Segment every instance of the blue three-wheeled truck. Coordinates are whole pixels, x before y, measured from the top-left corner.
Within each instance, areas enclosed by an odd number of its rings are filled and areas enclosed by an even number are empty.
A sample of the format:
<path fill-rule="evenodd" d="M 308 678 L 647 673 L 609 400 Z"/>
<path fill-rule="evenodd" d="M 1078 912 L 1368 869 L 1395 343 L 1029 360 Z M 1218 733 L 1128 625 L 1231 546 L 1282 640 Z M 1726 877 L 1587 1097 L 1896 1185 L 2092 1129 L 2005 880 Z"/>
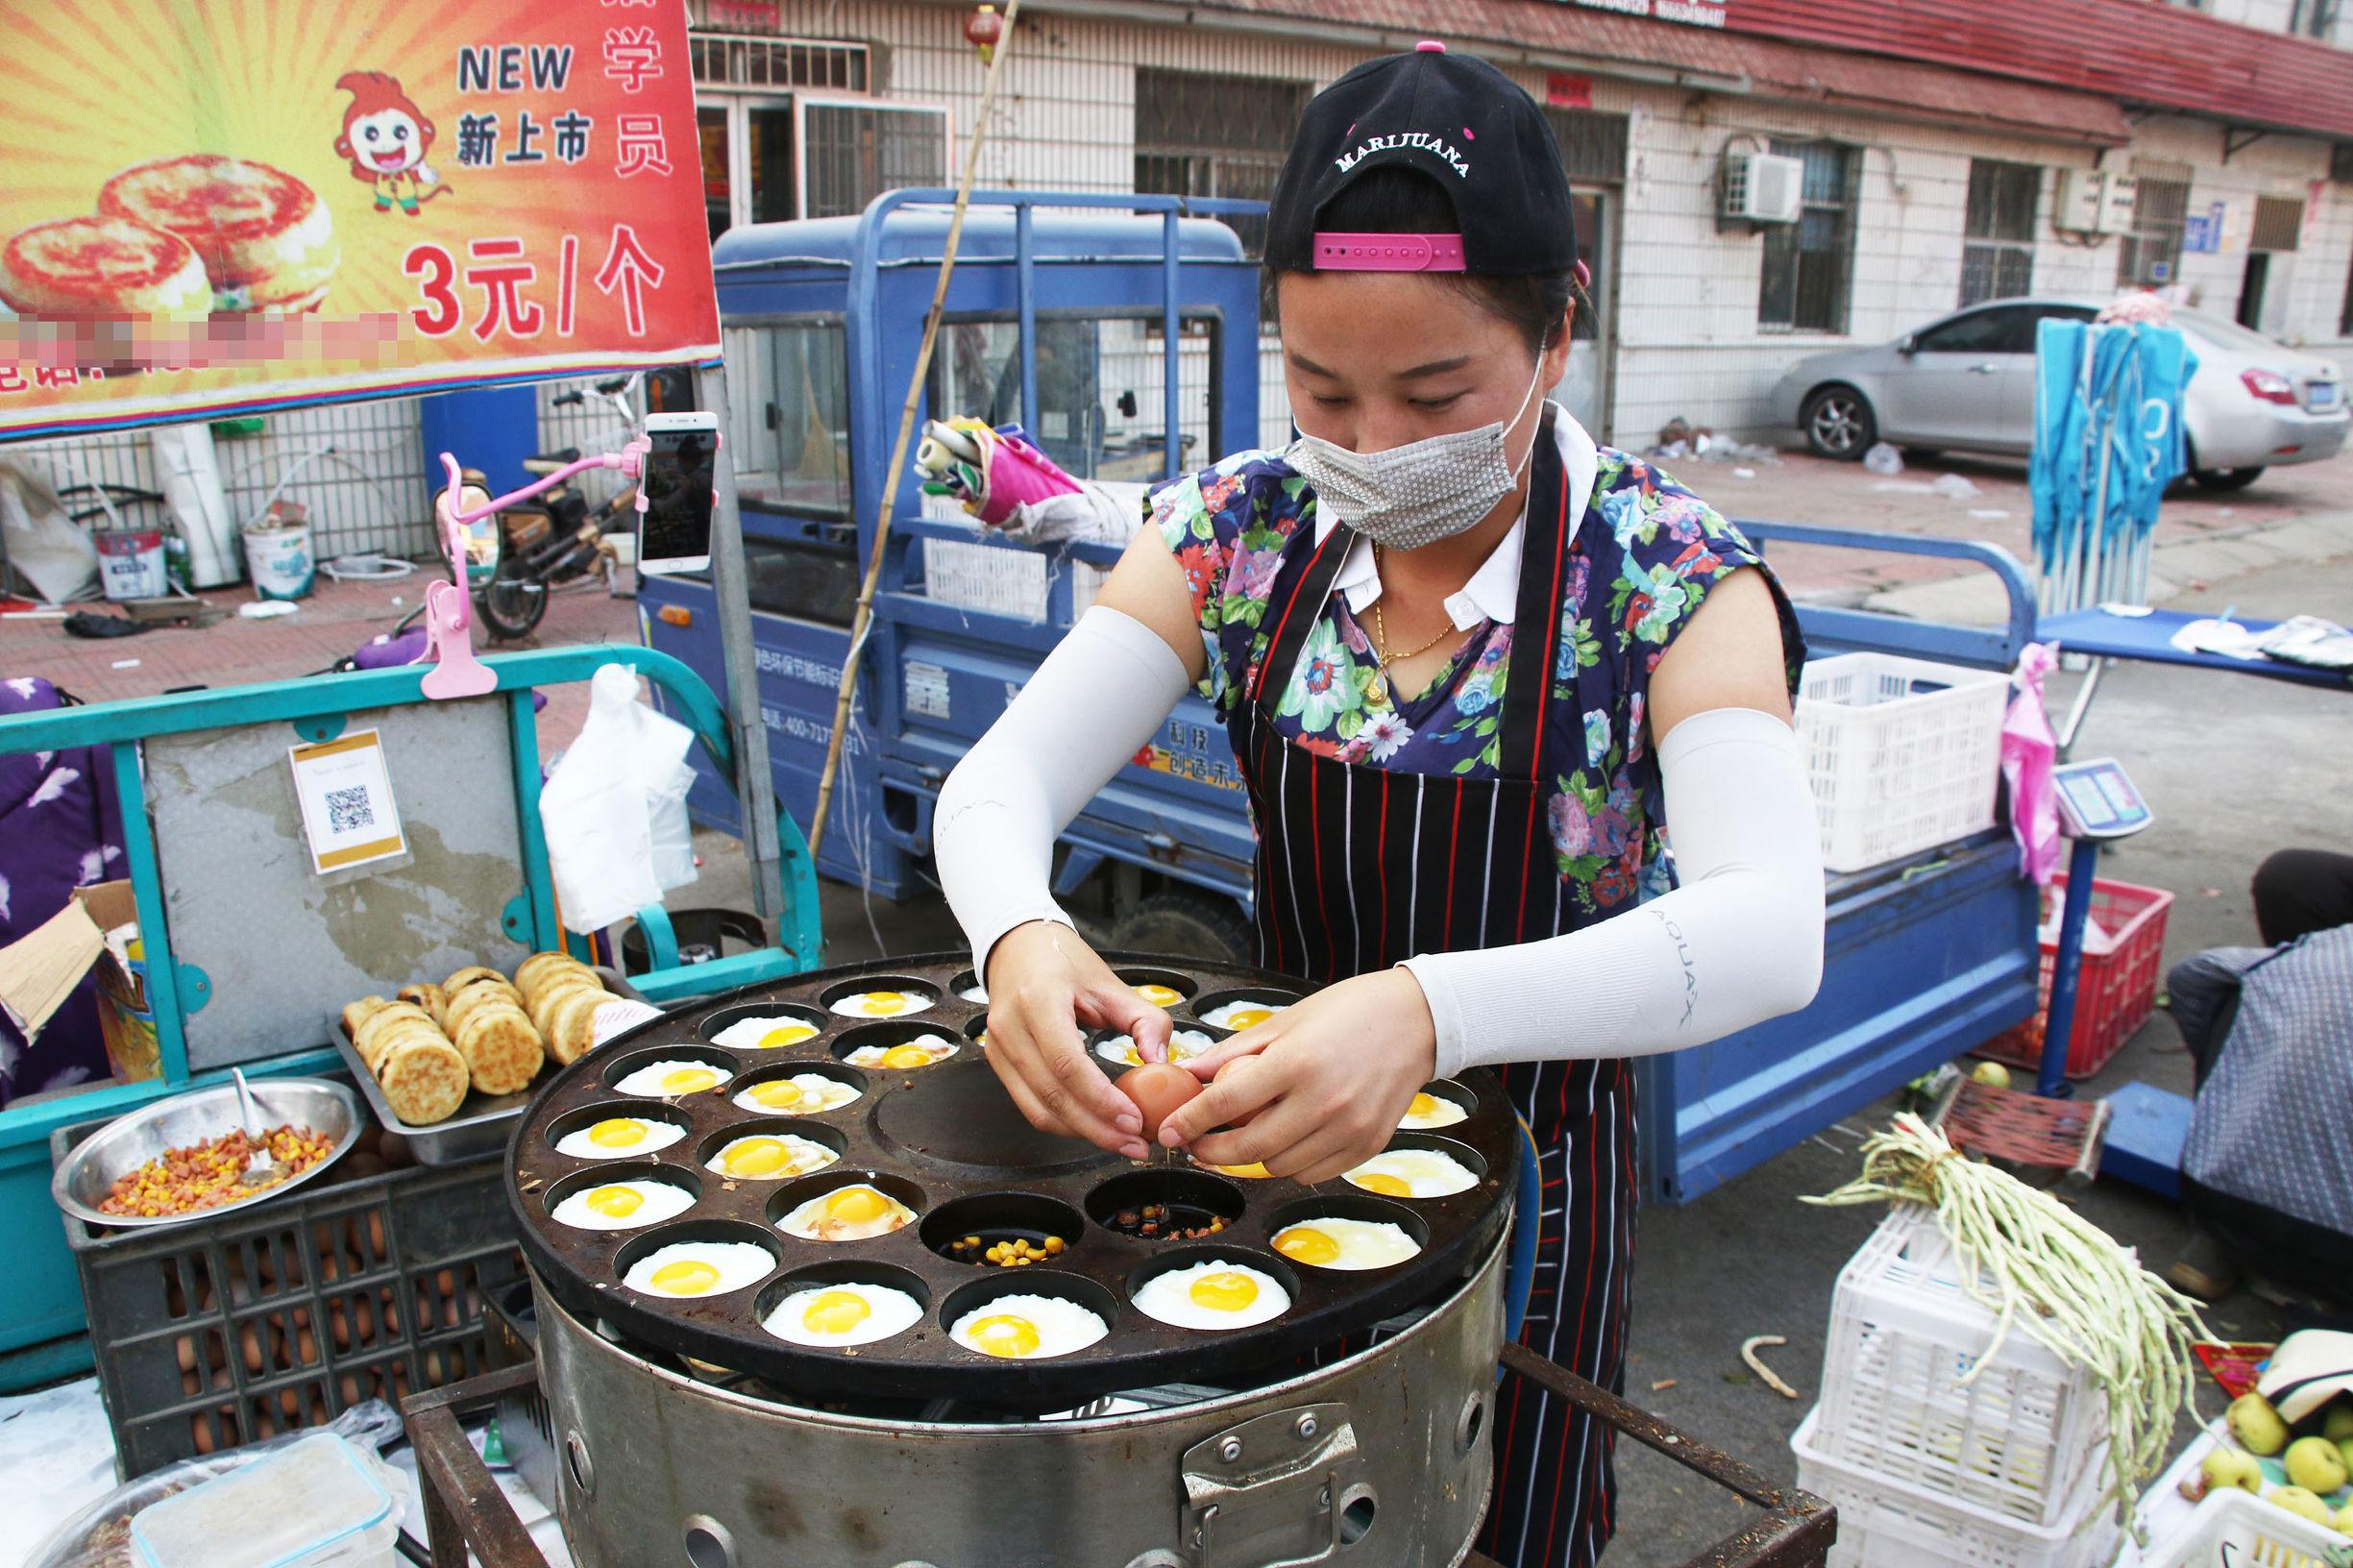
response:
<path fill-rule="evenodd" d="M 950 192 L 904 190 L 881 196 L 858 217 L 742 227 L 722 237 L 715 255 L 760 688 L 780 805 L 805 822 L 814 808 L 861 576 L 886 492 L 893 521 L 820 870 L 899 898 L 927 885 L 932 806 L 946 774 L 1091 600 L 1118 551 L 1101 544 L 1044 551 L 987 536 L 906 472 L 885 473 L 948 229 Z M 1246 205 L 1154 197 L 980 193 L 967 221 L 920 417 L 1017 421 L 1063 468 L 1084 479 L 1151 481 L 1262 444 L 1259 274 L 1233 229 L 1201 211 L 1246 218 Z M 1711 1045 L 1640 1063 L 1643 1182 L 1653 1201 L 1690 1199 L 2027 1017 L 2035 1005 L 2037 896 L 2000 828 L 1830 881 L 1826 980 L 1805 1011 Z M 1208 704 L 1192 698 L 1063 837 L 1056 893 L 1121 948 L 1246 953 L 1251 827 L 1224 732 Z M 1825 607 L 1801 610 L 1814 653 L 1875 649 L 2007 672 L 2033 632 L 2032 596 L 2017 561 L 1993 547 L 1743 521 L 1756 539 L 1967 556 L 1998 575 L 2010 597 L 2006 626 L 1970 629 Z M 649 642 L 723 683 L 715 600 L 705 581 L 649 577 L 640 600 Z M 713 771 L 692 799 L 703 820 L 736 829 L 733 795 Z"/>

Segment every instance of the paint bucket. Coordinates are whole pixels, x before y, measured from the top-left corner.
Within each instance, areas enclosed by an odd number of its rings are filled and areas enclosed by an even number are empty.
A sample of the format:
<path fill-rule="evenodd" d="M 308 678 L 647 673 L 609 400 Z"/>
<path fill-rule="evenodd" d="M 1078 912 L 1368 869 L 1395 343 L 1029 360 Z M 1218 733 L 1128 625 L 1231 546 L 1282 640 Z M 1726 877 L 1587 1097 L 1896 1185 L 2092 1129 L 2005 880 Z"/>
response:
<path fill-rule="evenodd" d="M 160 529 L 110 529 L 94 533 L 105 598 L 113 602 L 163 597 L 168 591 L 163 535 Z"/>
<path fill-rule="evenodd" d="M 313 586 L 315 564 L 307 523 L 287 523 L 273 527 L 247 527 L 242 533 L 249 574 L 260 598 L 290 600 L 308 596 Z"/>

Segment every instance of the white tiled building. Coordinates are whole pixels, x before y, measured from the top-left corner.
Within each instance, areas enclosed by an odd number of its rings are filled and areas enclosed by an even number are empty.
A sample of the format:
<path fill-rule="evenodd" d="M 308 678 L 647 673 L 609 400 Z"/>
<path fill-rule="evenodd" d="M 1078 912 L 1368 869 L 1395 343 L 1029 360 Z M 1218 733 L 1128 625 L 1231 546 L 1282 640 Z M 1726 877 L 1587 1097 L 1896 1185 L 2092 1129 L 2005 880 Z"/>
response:
<path fill-rule="evenodd" d="M 1782 0 L 1035 0 L 1024 6 L 979 167 L 982 184 L 1021 187 L 1263 197 L 1304 97 L 1360 60 L 1433 33 L 1498 63 L 1552 110 L 1577 188 L 1600 306 L 1562 395 L 1608 440 L 1639 449 L 1671 418 L 1766 438 L 1764 395 L 1789 363 L 1828 347 L 1886 340 L 1973 300 L 2024 290 L 2106 297 L 2127 282 L 2178 284 L 2194 302 L 2353 364 L 2353 22 L 2334 0 L 2071 0 L 2068 25 L 2108 30 L 2064 38 L 2034 0 L 1881 0 L 1871 36 L 1840 37 L 1853 9 Z M 691 0 L 713 226 L 855 209 L 886 184 L 952 183 L 979 101 L 982 71 L 962 31 L 970 8 L 920 0 Z M 276 472 L 339 419 L 372 422 L 315 480 L 336 489 L 321 543 L 426 548 L 423 469 L 383 409 L 286 416 L 307 433 L 263 436 L 256 478 Z M 1792 225 L 1720 222 L 1724 158 L 1741 147 L 1797 155 L 1807 166 L 1803 217 Z M 2066 173 L 2098 167 L 2137 177 L 2130 235 L 2091 238 L 2053 225 Z M 84 468 L 139 474 L 141 441 L 104 437 L 77 453 Z M 1279 443 L 1287 429 L 1279 375 L 1267 355 L 1262 437 Z M 548 412 L 548 442 L 601 441 L 607 432 Z M 2128 42 L 2087 65 L 2067 51 L 2101 37 Z"/>

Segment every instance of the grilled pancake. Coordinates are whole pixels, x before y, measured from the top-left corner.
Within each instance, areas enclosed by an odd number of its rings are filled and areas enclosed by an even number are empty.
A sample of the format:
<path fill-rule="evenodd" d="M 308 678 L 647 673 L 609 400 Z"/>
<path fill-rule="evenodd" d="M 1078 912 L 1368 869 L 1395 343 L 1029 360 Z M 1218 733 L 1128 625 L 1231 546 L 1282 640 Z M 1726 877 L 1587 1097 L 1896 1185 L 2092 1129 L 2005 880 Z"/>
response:
<path fill-rule="evenodd" d="M 51 220 L 16 232 L 0 248 L 0 298 L 18 312 L 201 318 L 209 309 L 213 295 L 201 259 L 186 240 L 165 230 L 117 215 Z"/>
<path fill-rule="evenodd" d="M 306 183 L 273 166 L 247 159 L 201 154 L 148 161 L 120 171 L 102 187 L 98 207 L 102 214 L 135 219 L 178 234 L 195 249 L 208 275 L 220 309 L 297 311 L 317 308 L 341 257 L 330 214 L 315 191 Z"/>

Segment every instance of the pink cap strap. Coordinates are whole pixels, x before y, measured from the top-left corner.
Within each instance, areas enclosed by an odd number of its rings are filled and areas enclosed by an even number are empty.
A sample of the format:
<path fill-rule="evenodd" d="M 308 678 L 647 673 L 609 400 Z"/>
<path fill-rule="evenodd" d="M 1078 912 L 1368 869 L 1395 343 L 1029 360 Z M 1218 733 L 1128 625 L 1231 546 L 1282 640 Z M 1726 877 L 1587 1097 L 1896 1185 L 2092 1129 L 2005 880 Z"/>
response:
<path fill-rule="evenodd" d="M 1462 238 L 1459 233 L 1364 233 L 1319 232 L 1312 235 L 1312 258 L 1315 269 L 1393 272 L 1466 271 Z"/>

